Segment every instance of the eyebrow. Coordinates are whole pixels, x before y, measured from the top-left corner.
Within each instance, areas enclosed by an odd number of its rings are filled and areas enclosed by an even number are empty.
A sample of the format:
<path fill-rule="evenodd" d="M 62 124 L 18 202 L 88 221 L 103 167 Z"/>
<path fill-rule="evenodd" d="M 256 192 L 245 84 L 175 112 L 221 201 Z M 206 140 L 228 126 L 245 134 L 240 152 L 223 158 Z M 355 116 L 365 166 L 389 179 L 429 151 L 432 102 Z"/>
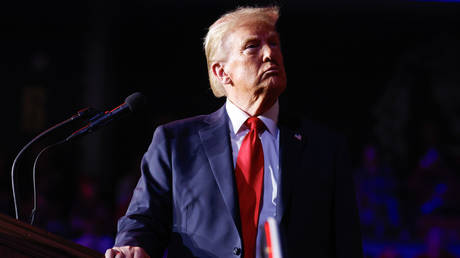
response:
<path fill-rule="evenodd" d="M 246 46 L 248 43 L 259 40 L 257 35 L 250 35 L 245 39 L 244 40 L 242 45 L 243 47 Z M 273 37 L 279 38 L 279 34 L 276 32 L 272 32 L 274 31 L 270 32 L 269 31 L 268 37 L 269 39 Z"/>
<path fill-rule="evenodd" d="M 243 42 L 242 46 L 246 46 L 248 43 L 254 42 L 252 41 L 257 41 L 258 40 L 257 36 L 250 36 L 246 38 Z"/>

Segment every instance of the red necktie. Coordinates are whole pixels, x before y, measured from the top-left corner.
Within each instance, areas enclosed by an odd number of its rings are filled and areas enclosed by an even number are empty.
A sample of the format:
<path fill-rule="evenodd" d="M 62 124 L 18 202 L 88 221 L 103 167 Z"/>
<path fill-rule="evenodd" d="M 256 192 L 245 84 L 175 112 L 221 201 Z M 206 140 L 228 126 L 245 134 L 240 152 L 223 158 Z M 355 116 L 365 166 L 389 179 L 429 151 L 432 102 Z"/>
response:
<path fill-rule="evenodd" d="M 235 176 L 238 190 L 240 214 L 242 228 L 244 257 L 249 258 L 255 257 L 255 252 L 258 222 L 261 199 L 263 187 L 264 162 L 264 158 L 261 140 L 257 135 L 265 130 L 265 126 L 261 120 L 256 117 L 251 117 L 246 120 L 245 124 L 249 127 L 250 131 L 244 138 L 237 157 Z"/>

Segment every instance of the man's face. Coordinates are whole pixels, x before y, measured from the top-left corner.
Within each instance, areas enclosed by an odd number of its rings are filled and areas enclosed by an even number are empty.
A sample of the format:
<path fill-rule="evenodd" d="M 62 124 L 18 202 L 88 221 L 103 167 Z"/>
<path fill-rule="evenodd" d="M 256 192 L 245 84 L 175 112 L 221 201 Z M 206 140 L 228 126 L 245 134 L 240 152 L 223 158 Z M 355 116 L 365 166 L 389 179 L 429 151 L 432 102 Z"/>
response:
<path fill-rule="evenodd" d="M 286 77 L 278 34 L 274 27 L 263 23 L 247 22 L 235 28 L 228 36 L 224 43 L 224 48 L 227 52 L 227 58 L 224 66 L 224 70 L 231 80 L 231 87 L 226 86 L 227 96 L 240 99 L 247 99 L 251 102 L 260 97 L 266 98 L 270 101 L 274 101 L 282 93 L 286 86 Z"/>

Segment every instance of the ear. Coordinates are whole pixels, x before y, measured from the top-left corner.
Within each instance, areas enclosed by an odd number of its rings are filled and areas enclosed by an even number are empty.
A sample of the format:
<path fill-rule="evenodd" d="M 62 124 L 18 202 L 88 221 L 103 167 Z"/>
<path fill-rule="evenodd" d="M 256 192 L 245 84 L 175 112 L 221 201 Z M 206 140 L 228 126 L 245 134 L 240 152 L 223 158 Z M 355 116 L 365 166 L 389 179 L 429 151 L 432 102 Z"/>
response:
<path fill-rule="evenodd" d="M 214 62 L 213 64 L 212 62 L 211 68 L 214 75 L 215 76 L 216 76 L 223 85 L 230 84 L 232 83 L 232 81 L 229 75 L 225 72 L 224 65 L 223 63 L 219 62 Z"/>

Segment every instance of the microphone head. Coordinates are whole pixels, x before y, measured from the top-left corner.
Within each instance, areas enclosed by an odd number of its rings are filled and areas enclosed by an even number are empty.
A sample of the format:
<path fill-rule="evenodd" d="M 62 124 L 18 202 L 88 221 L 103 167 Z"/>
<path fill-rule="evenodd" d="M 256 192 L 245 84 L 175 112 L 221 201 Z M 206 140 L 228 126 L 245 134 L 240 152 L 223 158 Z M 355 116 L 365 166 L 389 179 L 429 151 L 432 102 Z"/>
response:
<path fill-rule="evenodd" d="M 127 97 L 125 100 L 125 102 L 128 106 L 129 110 L 132 112 L 134 112 L 143 108 L 146 104 L 146 100 L 145 96 L 141 93 L 139 92 L 135 92 Z"/>

